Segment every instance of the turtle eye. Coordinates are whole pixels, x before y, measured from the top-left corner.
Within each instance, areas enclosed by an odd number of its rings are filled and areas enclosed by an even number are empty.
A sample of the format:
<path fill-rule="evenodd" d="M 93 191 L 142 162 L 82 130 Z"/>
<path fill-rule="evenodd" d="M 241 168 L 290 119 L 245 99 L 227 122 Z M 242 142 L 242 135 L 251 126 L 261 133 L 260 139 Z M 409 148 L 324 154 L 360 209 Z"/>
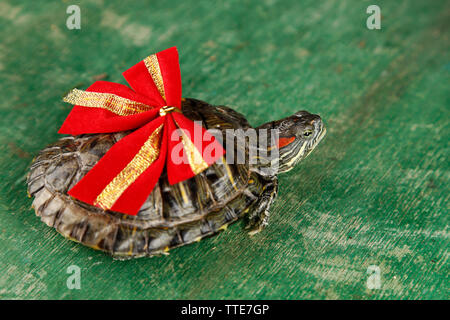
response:
<path fill-rule="evenodd" d="M 311 135 L 312 133 L 312 131 L 308 130 L 306 131 L 304 131 L 303 135 L 306 136 L 306 137 Z"/>

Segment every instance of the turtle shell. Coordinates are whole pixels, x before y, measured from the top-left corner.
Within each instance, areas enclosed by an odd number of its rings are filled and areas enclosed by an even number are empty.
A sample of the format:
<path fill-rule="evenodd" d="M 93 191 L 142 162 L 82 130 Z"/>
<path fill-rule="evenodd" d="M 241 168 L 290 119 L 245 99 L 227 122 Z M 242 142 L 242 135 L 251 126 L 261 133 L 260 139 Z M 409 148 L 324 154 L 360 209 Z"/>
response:
<path fill-rule="evenodd" d="M 264 189 L 264 178 L 251 170 L 247 164 L 227 164 L 224 158 L 192 178 L 174 185 L 170 185 L 164 172 L 153 190 L 135 217 L 116 212 L 103 210 L 77 200 L 66 193 L 86 174 L 111 147 L 115 143 L 130 132 L 122 132 L 113 134 L 95 134 L 64 137 L 41 151 L 32 164 L 28 178 L 28 191 L 30 196 L 34 197 L 33 208 L 42 221 L 66 237 L 90 247 L 104 251 L 118 258 L 147 256 L 166 252 L 171 248 L 197 241 L 222 229 L 242 216 L 258 204 Z M 242 115 L 227 107 L 221 106 L 212 106 L 202 101 L 191 99 L 183 99 L 183 114 L 192 120 L 202 121 L 203 127 L 223 130 L 251 127 Z"/>

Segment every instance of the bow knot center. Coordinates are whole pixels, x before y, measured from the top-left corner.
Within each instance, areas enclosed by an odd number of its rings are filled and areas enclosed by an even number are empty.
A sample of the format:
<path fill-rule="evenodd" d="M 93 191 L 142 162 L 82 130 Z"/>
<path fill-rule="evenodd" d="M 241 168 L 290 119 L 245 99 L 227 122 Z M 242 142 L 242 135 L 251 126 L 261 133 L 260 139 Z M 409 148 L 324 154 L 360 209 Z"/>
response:
<path fill-rule="evenodd" d="M 169 106 L 164 106 L 160 108 L 159 113 L 160 116 L 164 116 L 172 112 L 176 112 L 181 113 L 181 109 L 180 111 L 177 107 Z"/>

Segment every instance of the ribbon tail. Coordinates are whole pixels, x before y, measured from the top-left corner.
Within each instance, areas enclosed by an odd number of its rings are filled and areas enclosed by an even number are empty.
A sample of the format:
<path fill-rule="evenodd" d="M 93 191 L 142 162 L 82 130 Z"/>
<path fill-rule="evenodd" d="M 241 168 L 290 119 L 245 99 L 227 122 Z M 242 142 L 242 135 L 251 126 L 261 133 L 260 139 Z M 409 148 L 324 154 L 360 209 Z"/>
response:
<path fill-rule="evenodd" d="M 72 196 L 82 201 L 106 210 L 116 211 L 130 215 L 136 215 L 156 184 L 164 166 L 167 150 L 167 140 L 163 134 L 164 118 L 158 118 L 118 141 L 99 161 L 68 193 Z"/>
<path fill-rule="evenodd" d="M 168 180 L 170 184 L 175 184 L 193 177 L 206 169 L 224 155 L 225 151 L 222 146 L 203 126 L 192 121 L 181 114 L 177 113 L 172 113 L 166 117 L 167 119 L 166 123 L 169 134 L 169 144 L 168 149 L 170 153 L 167 158 L 167 170 Z"/>

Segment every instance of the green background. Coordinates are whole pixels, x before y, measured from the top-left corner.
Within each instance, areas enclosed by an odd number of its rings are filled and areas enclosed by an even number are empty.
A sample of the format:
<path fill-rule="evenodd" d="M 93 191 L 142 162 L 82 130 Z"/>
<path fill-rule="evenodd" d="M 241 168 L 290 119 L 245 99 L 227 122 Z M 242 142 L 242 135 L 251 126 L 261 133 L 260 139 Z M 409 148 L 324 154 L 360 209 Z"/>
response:
<path fill-rule="evenodd" d="M 450 5 L 448 1 L 316 1 L 239 0 L 217 3 L 209 0 L 149 1 L 31 1 L 1 0 L 0 7 L 0 298 L 65 299 L 241 299 L 416 299 L 449 298 L 448 263 L 449 137 L 449 43 Z M 125 83 L 120 73 L 148 55 L 174 45 L 179 47 L 184 96 L 231 106 L 246 115 L 253 125 L 285 117 L 301 109 L 320 114 L 327 122 L 328 134 L 324 141 L 303 163 L 287 174 L 281 175 L 279 195 L 273 206 L 270 224 L 262 233 L 250 238 L 239 222 L 217 236 L 173 251 L 167 256 L 116 262 L 106 255 L 65 239 L 36 218 L 26 195 L 26 176 L 30 163 L 39 150 L 59 138 L 57 131 L 72 106 L 61 102 L 62 96 L 73 87 L 85 88 L 97 79 Z M 382 30 L 368 30 L 366 7 L 378 3 L 382 14 Z M 81 7 L 81 30 L 68 30 L 66 9 L 72 3 Z M 74 264 L 81 268 L 81 290 L 69 290 L 66 285 L 68 267 Z M 381 273 L 381 289 L 369 289 L 367 269 L 372 265 L 378 266 Z"/>

